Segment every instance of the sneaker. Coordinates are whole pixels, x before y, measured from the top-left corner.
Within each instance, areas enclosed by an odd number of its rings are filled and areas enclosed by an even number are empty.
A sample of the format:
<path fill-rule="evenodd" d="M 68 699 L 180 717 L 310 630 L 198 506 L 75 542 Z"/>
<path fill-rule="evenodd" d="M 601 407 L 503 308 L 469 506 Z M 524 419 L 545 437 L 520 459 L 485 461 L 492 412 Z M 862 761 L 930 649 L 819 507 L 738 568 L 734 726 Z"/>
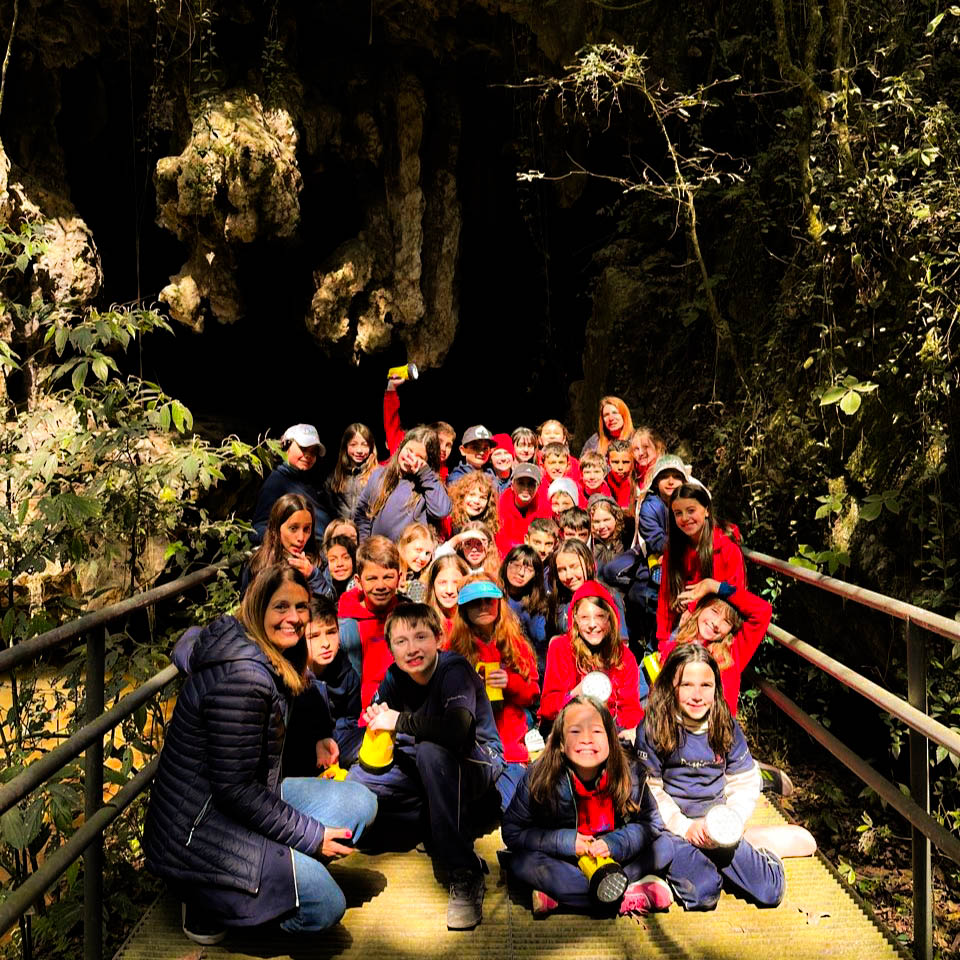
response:
<path fill-rule="evenodd" d="M 625 892 L 621 903 L 620 912 L 625 913 L 635 912 L 644 913 L 651 911 L 667 911 L 674 901 L 672 890 L 664 880 L 654 875 L 647 875 L 630 885 Z"/>
<path fill-rule="evenodd" d="M 789 797 L 794 793 L 795 787 L 786 772 L 769 764 L 757 763 L 760 770 L 763 791 L 770 792 L 785 797 Z"/>
<path fill-rule="evenodd" d="M 538 890 L 532 890 L 532 910 L 535 917 L 544 916 L 556 909 L 560 905 L 557 901 L 542 891 Z"/>
<path fill-rule="evenodd" d="M 199 911 L 193 907 L 188 907 L 187 903 L 182 903 L 181 917 L 182 923 L 182 929 L 187 938 L 200 945 L 211 946 L 219 943 L 226 937 L 226 929 L 220 922 L 199 916 Z"/>
<path fill-rule="evenodd" d="M 467 930 L 475 928 L 482 921 L 482 908 L 485 890 L 485 883 L 482 872 L 463 870 L 454 873 L 450 887 L 447 912 L 447 927 L 451 930 Z"/>

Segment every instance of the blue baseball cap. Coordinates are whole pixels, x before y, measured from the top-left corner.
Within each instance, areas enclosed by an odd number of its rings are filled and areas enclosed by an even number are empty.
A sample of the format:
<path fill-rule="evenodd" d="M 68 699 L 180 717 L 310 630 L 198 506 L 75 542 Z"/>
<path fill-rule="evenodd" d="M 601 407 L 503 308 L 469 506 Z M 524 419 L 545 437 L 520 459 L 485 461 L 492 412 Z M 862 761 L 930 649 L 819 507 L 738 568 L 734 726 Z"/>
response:
<path fill-rule="evenodd" d="M 477 599 L 486 598 L 493 598 L 498 599 L 502 598 L 503 594 L 499 587 L 491 581 L 487 580 L 478 580 L 464 585 L 460 590 L 458 596 L 458 604 L 464 604 Z"/>

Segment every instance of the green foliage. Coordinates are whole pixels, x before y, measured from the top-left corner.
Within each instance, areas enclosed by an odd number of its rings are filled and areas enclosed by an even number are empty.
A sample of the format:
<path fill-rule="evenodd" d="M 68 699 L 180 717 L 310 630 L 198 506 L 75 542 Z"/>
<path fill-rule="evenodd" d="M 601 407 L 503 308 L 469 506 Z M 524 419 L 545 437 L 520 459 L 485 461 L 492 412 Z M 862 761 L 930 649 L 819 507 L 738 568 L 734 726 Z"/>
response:
<path fill-rule="evenodd" d="M 0 314 L 10 319 L 14 340 L 0 354 L 7 385 L 0 451 L 0 636 L 5 648 L 46 631 L 92 607 L 102 606 L 201 564 L 246 552 L 248 525 L 217 510 L 209 494 L 227 477 L 262 472 L 264 452 L 231 437 L 216 445 L 193 433 L 192 411 L 154 384 L 123 373 L 125 351 L 151 332 L 171 332 L 168 323 L 155 311 L 136 308 L 100 310 L 44 301 L 28 283 L 34 264 L 45 251 L 42 226 L 28 223 L 18 230 L 0 229 Z M 80 647 L 55 667 L 21 668 L 10 681 L 11 706 L 0 720 L 1 776 L 6 782 L 79 726 L 83 716 L 85 652 Z M 75 831 L 83 801 L 81 765 L 73 761 L 0 819 L 0 867 L 19 885 Z M 184 602 L 160 624 L 152 614 L 128 632 L 121 624 L 107 642 L 105 700 L 108 707 L 163 667 L 174 636 L 195 618 L 201 622 L 236 605 L 235 580 L 225 575 L 211 584 L 204 601 Z M 105 746 L 105 777 L 108 788 L 117 788 L 157 752 L 165 717 L 160 700 L 153 700 L 115 730 Z M 51 892 L 32 924 L 35 944 L 47 956 L 76 956 L 75 928 L 81 913 L 77 863 Z M 143 908 L 130 894 L 129 879 L 140 860 L 141 808 L 136 804 L 109 833 L 107 845 L 114 858 L 108 877 L 108 911 L 129 919 Z M 22 375 L 29 388 L 18 395 L 13 379 Z M 137 891 L 152 890 L 148 879 L 135 885 Z M 3 953 L 17 948 L 19 934 Z"/>

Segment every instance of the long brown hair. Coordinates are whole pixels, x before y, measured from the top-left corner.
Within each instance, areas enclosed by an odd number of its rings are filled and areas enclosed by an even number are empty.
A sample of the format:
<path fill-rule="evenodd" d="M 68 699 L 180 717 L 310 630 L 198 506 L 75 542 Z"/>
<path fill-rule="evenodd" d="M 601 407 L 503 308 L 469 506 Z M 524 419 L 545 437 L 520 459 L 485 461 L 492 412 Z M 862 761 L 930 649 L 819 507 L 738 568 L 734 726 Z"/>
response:
<path fill-rule="evenodd" d="M 623 663 L 623 644 L 620 633 L 618 611 L 603 598 L 589 595 L 580 599 L 570 615 L 568 626 L 568 632 L 576 666 L 579 673 L 584 674 L 597 670 L 618 669 Z M 609 629 L 599 647 L 591 647 L 582 637 L 576 623 L 576 612 L 585 602 L 607 613 Z"/>
<path fill-rule="evenodd" d="M 695 549 L 701 579 L 711 578 L 713 573 L 713 534 L 715 522 L 712 510 L 712 501 L 704 487 L 699 484 L 685 483 L 674 491 L 668 506 L 668 535 L 666 552 L 666 580 L 668 608 L 672 608 L 674 602 L 683 590 L 688 579 L 683 562 L 687 547 L 691 542 L 689 537 L 681 531 L 676 522 L 672 507 L 677 499 L 694 499 L 708 511 L 697 543 L 692 545 Z"/>
<path fill-rule="evenodd" d="M 287 563 L 268 566 L 258 573 L 245 593 L 237 617 L 251 640 L 262 650 L 279 675 L 284 686 L 294 696 L 302 692 L 306 686 L 307 643 L 304 629 L 297 644 L 291 649 L 284 651 L 275 646 L 267 636 L 264 627 L 264 621 L 271 598 L 284 583 L 294 583 L 303 588 L 309 601 L 310 591 L 306 580 L 300 572 Z"/>
<path fill-rule="evenodd" d="M 528 681 L 536 663 L 535 655 L 516 616 L 502 597 L 499 601 L 499 614 L 490 639 L 495 645 L 501 656 L 501 666 L 518 674 Z M 479 660 L 473 627 L 466 619 L 459 605 L 453 619 L 454 620 L 448 648 L 464 656 L 474 667 Z M 481 581 L 491 582 L 489 578 L 481 573 L 466 577 L 464 584 Z"/>
<path fill-rule="evenodd" d="M 598 415 L 598 436 L 597 451 L 605 458 L 610 441 L 618 439 L 629 441 L 633 433 L 634 428 L 630 411 L 624 401 L 617 397 L 609 395 L 603 397 L 600 401 Z M 614 405 L 623 419 L 623 426 L 617 438 L 611 437 L 606 428 L 603 417 L 603 408 L 607 405 Z"/>
<path fill-rule="evenodd" d="M 373 434 L 369 427 L 356 421 L 346 428 L 342 437 L 338 457 L 331 480 L 331 489 L 337 493 L 342 493 L 348 478 L 359 475 L 359 481 L 362 488 L 378 464 L 377 449 Z M 359 436 L 367 443 L 370 452 L 363 464 L 356 464 L 348 454 L 347 449 L 350 442 L 355 436 Z"/>
<path fill-rule="evenodd" d="M 644 723 L 648 741 L 662 758 L 677 750 L 685 738 L 686 731 L 678 717 L 679 710 L 676 688 L 686 666 L 696 662 L 708 664 L 714 674 L 715 686 L 714 702 L 707 716 L 709 745 L 716 755 L 725 757 L 733 744 L 734 722 L 723 694 L 719 667 L 709 651 L 698 643 L 685 643 L 675 647 L 668 656 L 650 691 Z"/>
<path fill-rule="evenodd" d="M 580 694 L 566 703 L 555 719 L 542 754 L 531 766 L 529 785 L 532 799 L 540 805 L 555 808 L 557 789 L 560 778 L 568 772 L 569 766 L 564 750 L 564 724 L 568 712 L 574 705 L 590 705 L 600 714 L 608 741 L 609 755 L 605 763 L 607 778 L 606 791 L 613 801 L 615 811 L 622 818 L 639 808 L 633 799 L 633 786 L 629 762 L 626 753 L 619 740 L 615 722 L 606 706 L 593 697 Z"/>
<path fill-rule="evenodd" d="M 426 426 L 417 426 L 407 432 L 402 443 L 398 447 L 379 478 L 379 487 L 377 495 L 367 511 L 368 517 L 375 518 L 383 508 L 402 478 L 402 474 L 399 464 L 399 454 L 410 443 L 416 441 L 423 443 L 426 449 L 428 465 L 435 471 L 439 469 L 439 442 L 435 431 Z M 410 509 L 421 496 L 414 486 L 404 509 Z"/>
<path fill-rule="evenodd" d="M 475 470 L 457 479 L 447 488 L 452 504 L 450 519 L 453 530 L 457 532 L 470 521 L 477 521 L 486 525 L 494 535 L 499 531 L 500 525 L 498 506 L 498 494 L 492 478 L 488 472 Z M 480 515 L 473 517 L 467 515 L 464 503 L 465 497 L 475 489 L 479 489 L 486 493 L 488 498 L 486 507 Z"/>
<path fill-rule="evenodd" d="M 743 624 L 743 618 L 738 609 L 727 601 L 714 594 L 710 594 L 701 599 L 692 615 L 677 629 L 675 640 L 676 644 L 692 643 L 700 643 L 698 624 L 703 611 L 709 608 L 718 608 L 724 613 L 731 625 L 730 632 L 724 637 L 705 646 L 717 662 L 718 669 L 722 672 L 734 665 L 732 650 L 733 639 Z"/>
<path fill-rule="evenodd" d="M 262 543 L 250 560 L 250 574 L 255 575 L 261 570 L 271 565 L 285 561 L 285 553 L 282 543 L 280 528 L 296 512 L 305 511 L 310 515 L 312 524 L 316 524 L 312 502 L 302 494 L 290 493 L 278 498 L 271 509 Z M 317 557 L 313 548 L 316 531 L 314 526 L 304 555 L 316 564 Z"/>
<path fill-rule="evenodd" d="M 558 623 L 558 609 L 569 603 L 572 598 L 572 592 L 567 590 L 559 580 L 557 572 L 557 558 L 562 553 L 574 554 L 580 559 L 584 575 L 584 580 L 596 579 L 597 570 L 595 557 L 589 547 L 579 539 L 560 540 L 547 560 L 548 580 L 550 585 L 549 604 L 549 621 L 553 624 Z"/>

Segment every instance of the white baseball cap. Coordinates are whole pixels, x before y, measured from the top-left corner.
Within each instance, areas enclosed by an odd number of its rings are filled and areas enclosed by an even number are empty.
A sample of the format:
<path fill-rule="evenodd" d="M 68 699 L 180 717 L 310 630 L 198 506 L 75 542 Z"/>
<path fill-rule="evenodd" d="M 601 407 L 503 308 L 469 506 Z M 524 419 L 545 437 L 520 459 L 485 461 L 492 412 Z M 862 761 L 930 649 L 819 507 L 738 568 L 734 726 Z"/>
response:
<path fill-rule="evenodd" d="M 318 457 L 324 457 L 326 452 L 324 445 L 320 441 L 317 430 L 313 425 L 300 423 L 289 427 L 281 437 L 281 442 L 294 441 L 303 449 L 314 447 L 318 447 Z"/>

